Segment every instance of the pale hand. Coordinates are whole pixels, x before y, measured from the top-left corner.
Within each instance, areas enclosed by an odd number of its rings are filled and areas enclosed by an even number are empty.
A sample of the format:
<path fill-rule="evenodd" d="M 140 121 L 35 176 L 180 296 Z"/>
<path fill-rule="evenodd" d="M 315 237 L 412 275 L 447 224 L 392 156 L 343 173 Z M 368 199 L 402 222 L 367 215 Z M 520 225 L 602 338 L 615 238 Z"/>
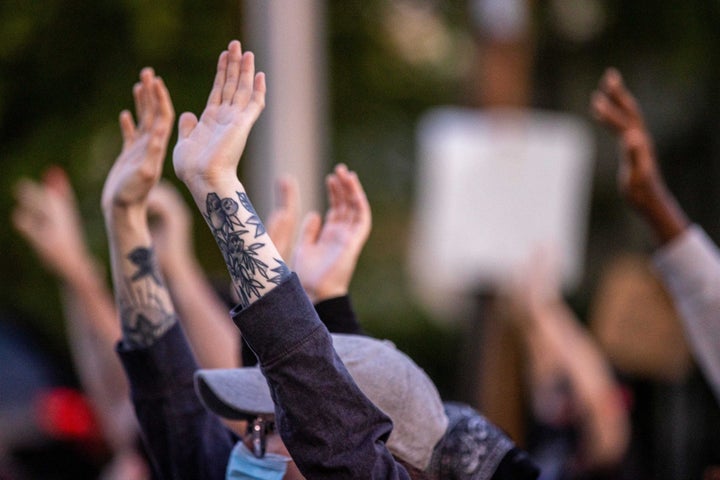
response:
<path fill-rule="evenodd" d="M 73 190 L 66 173 L 60 167 L 53 167 L 45 173 L 42 184 L 25 179 L 18 182 L 15 193 L 17 204 L 12 216 L 14 226 L 30 244 L 48 269 L 63 278 L 70 276 L 74 271 L 87 267 L 92 262 L 84 240 L 82 222 Z"/>
<path fill-rule="evenodd" d="M 239 41 L 232 41 L 226 50 L 219 57 L 216 77 L 205 109 L 199 121 L 194 114 L 186 112 L 181 115 L 178 126 L 179 136 L 173 155 L 174 168 L 178 177 L 190 187 L 195 186 L 203 187 L 223 185 L 237 180 L 237 167 L 245 146 L 250 130 L 264 108 L 266 89 L 264 73 L 255 74 L 254 57 L 251 52 L 242 53 Z"/>
<path fill-rule="evenodd" d="M 123 145 L 121 153 L 112 168 L 105 182 L 102 198 L 103 209 L 107 213 L 115 209 L 145 208 L 148 195 L 151 189 L 159 180 L 174 119 L 174 112 L 168 91 L 163 82 L 149 67 L 141 70 L 140 81 L 133 88 L 138 125 L 134 124 L 131 114 L 126 110 L 120 114 L 120 125 L 123 138 Z"/>
<path fill-rule="evenodd" d="M 323 224 L 319 214 L 315 213 L 308 214 L 303 224 L 294 255 L 293 267 L 310 299 L 315 303 L 330 298 L 347 294 L 349 286 L 360 253 L 369 236 L 372 222 L 368 200 L 356 174 L 343 165 L 338 165 L 333 173 L 327 177 L 326 184 L 329 200 L 329 207 Z"/>

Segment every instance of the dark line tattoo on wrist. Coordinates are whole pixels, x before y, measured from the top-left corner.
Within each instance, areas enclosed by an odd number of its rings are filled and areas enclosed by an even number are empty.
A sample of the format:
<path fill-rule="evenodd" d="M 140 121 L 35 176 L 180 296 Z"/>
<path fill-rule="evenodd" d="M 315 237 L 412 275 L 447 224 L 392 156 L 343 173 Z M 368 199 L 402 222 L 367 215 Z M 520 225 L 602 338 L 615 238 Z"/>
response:
<path fill-rule="evenodd" d="M 138 271 L 132 275 L 131 280 L 135 281 L 148 276 L 159 286 L 163 286 L 159 268 L 153 249 L 143 247 L 139 247 L 131 251 L 127 258 L 138 267 Z"/>
<path fill-rule="evenodd" d="M 165 305 L 159 293 L 166 289 L 159 271 L 153 248 L 139 247 L 130 252 L 126 258 L 139 268 L 134 274 L 124 279 L 119 298 L 119 309 L 124 343 L 131 348 L 146 347 L 151 345 L 173 325 L 177 322 L 177 317 L 173 311 Z"/>
<path fill-rule="evenodd" d="M 246 243 L 242 236 L 256 238 L 265 233 L 265 229 L 245 193 L 236 192 L 240 202 L 251 215 L 243 223 L 237 215 L 239 208 L 238 202 L 229 197 L 221 198 L 215 193 L 209 193 L 206 198 L 206 211 L 204 215 L 222 253 L 240 300 L 240 304 L 245 307 L 250 304 L 251 300 L 262 296 L 261 292 L 267 286 L 259 279 L 263 278 L 269 283 L 271 270 L 258 256 L 259 250 L 267 244 L 262 242 Z M 254 237 L 246 225 L 255 227 Z"/>
<path fill-rule="evenodd" d="M 236 192 L 240 201 L 243 206 L 251 215 L 246 222 L 249 225 L 255 226 L 255 232 L 254 237 L 257 238 L 262 235 L 266 233 L 266 230 L 263 223 L 261 221 L 247 195 L 245 192 Z"/>

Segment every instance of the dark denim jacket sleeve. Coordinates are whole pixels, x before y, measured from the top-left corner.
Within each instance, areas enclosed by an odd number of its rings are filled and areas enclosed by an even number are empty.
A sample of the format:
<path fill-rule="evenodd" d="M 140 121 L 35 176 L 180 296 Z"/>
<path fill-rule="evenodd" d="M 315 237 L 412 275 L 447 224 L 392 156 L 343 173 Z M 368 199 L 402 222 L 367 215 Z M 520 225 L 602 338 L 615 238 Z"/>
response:
<path fill-rule="evenodd" d="M 218 417 L 206 410 L 195 395 L 193 383 L 193 374 L 198 367 L 180 325 L 176 324 L 150 347 L 139 349 L 126 349 L 121 342 L 117 349 L 130 383 L 132 399 L 145 443 L 159 477 L 163 479 L 221 480 L 225 478 L 225 472 L 230 452 L 237 440 L 236 436 L 222 424 Z"/>
<path fill-rule="evenodd" d="M 409 479 L 406 470 L 396 462 L 385 445 L 393 424 L 359 389 L 334 351 L 331 338 L 303 291 L 297 278 L 294 274 L 262 298 L 245 309 L 233 312 L 233 318 L 259 359 L 261 368 L 267 379 L 276 405 L 276 419 L 283 441 L 306 479 Z"/>
<path fill-rule="evenodd" d="M 364 333 L 358 321 L 351 302 L 349 295 L 344 295 L 321 301 L 315 304 L 314 307 L 321 321 L 331 333 L 352 334 L 363 335 Z"/>

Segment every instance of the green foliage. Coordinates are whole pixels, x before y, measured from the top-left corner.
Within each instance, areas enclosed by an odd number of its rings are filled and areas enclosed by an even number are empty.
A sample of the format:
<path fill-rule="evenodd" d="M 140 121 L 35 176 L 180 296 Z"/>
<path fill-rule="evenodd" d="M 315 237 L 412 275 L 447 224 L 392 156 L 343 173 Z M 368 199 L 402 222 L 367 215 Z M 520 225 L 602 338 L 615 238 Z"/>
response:
<path fill-rule="evenodd" d="M 8 225 L 13 203 L 13 184 L 22 176 L 38 179 L 48 166 L 56 164 L 66 169 L 77 192 L 91 248 L 102 259 L 107 250 L 99 205 L 100 193 L 104 179 L 121 146 L 116 117 L 123 108 L 133 109 L 131 88 L 141 67 L 151 65 L 164 78 L 172 93 L 176 109 L 198 111 L 205 101 L 218 53 L 230 39 L 239 36 L 240 8 L 237 2 L 163 1 L 159 2 L 74 0 L 33 2 L 9 0 L 0 5 L 0 154 L 4 173 L 0 179 L 0 214 Z M 17 234 L 9 226 L 0 236 L 0 248 L 6 253 L 0 259 L 5 280 L 0 295 L 0 306 L 30 315 L 42 330 L 55 333 L 58 343 L 63 343 L 61 317 L 58 307 L 55 284 Z"/>
<path fill-rule="evenodd" d="M 147 2 L 140 0 L 5 0 L 0 3 L 0 159 L 4 169 L 0 181 L 0 214 L 9 226 L 13 184 L 22 176 L 37 178 L 52 163 L 67 169 L 78 194 L 92 250 L 102 259 L 107 251 L 99 205 L 102 182 L 121 145 L 116 118 L 121 109 L 132 108 L 131 86 L 143 66 L 152 65 L 169 86 L 177 112 L 203 108 L 218 53 L 231 38 L 241 38 L 241 2 L 188 0 Z M 453 332 L 440 332 L 411 300 L 403 267 L 415 175 L 415 127 L 421 114 L 436 105 L 459 104 L 467 97 L 467 77 L 475 48 L 465 0 L 333 0 L 326 3 L 331 125 L 331 162 L 345 162 L 360 174 L 374 209 L 375 228 L 355 282 L 357 308 L 370 329 L 394 338 L 416 338 L 414 331 L 438 337 L 436 353 L 440 359 L 451 349 Z M 611 0 L 601 3 L 606 19 L 604 31 L 581 45 L 563 38 L 554 26 L 547 2 L 536 2 L 536 97 L 542 107 L 567 109 L 585 115 L 588 97 L 603 67 L 613 63 L 631 74 L 645 70 L 662 75 L 661 85 L 674 82 L 674 91 L 691 96 L 698 91 L 706 95 L 705 113 L 719 111 L 720 49 L 720 4 L 715 0 L 660 2 L 649 0 Z M 0 232 L 0 266 L 5 280 L 0 291 L 0 306 L 30 314 L 40 329 L 55 333 L 58 343 L 64 343 L 55 282 L 43 270 L 26 245 L 8 226 Z M 198 220 L 196 248 L 211 273 L 225 268 L 212 240 Z M 421 17 L 421 29 L 416 32 L 403 14 L 408 6 Z M 718 183 L 712 175 L 706 175 L 704 181 Z M 689 106 L 682 115 L 692 116 Z"/>

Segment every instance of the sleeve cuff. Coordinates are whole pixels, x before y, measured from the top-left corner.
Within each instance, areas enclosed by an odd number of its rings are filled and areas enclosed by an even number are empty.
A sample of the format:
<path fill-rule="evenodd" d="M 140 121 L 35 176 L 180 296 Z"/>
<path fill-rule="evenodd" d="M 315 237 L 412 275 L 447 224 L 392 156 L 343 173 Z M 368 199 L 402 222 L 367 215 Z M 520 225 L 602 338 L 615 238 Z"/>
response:
<path fill-rule="evenodd" d="M 117 344 L 116 349 L 128 377 L 134 398 L 141 398 L 164 396 L 184 389 L 186 385 L 193 383 L 193 374 L 198 368 L 195 358 L 179 323 L 176 323 L 151 346 L 144 348 L 138 348 L 128 349 L 121 341 Z"/>
<path fill-rule="evenodd" d="M 314 307 L 321 321 L 331 333 L 352 334 L 364 334 L 353 309 L 349 295 L 340 296 L 328 299 L 316 303 Z"/>
<path fill-rule="evenodd" d="M 324 328 L 303 289 L 296 274 L 292 273 L 289 277 L 261 298 L 245 308 L 234 308 L 231 312 L 233 320 L 242 333 L 247 343 L 257 356 L 261 365 L 265 365 L 285 356 L 293 350 L 319 328 Z"/>
<path fill-rule="evenodd" d="M 693 225 L 678 237 L 657 251 L 653 256 L 653 262 L 656 269 L 661 275 L 666 284 L 672 291 L 681 292 L 695 289 L 698 281 L 701 281 L 714 271 L 720 263 L 720 259 L 717 248 L 713 242 L 699 226 Z"/>

